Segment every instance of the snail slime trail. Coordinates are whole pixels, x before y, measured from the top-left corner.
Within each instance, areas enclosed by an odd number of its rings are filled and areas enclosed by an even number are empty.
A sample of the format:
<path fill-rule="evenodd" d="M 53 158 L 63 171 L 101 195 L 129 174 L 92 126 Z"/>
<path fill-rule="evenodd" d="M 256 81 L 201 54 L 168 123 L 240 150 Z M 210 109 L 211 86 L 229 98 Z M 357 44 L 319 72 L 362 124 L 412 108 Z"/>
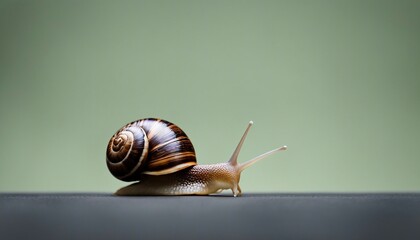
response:
<path fill-rule="evenodd" d="M 137 181 L 118 190 L 115 194 L 123 196 L 136 195 L 207 195 L 220 192 L 226 189 L 231 189 L 234 197 L 242 195 L 239 184 L 241 172 L 255 163 L 279 151 L 286 150 L 286 146 L 279 147 L 243 163 L 238 163 L 237 159 L 242 146 L 253 122 L 250 121 L 239 143 L 228 162 L 208 165 L 198 165 L 193 145 L 183 130 L 176 125 L 163 119 L 153 118 L 145 118 L 127 124 L 118 130 L 110 139 L 107 147 L 106 160 L 107 166 L 113 176 L 123 181 Z"/>

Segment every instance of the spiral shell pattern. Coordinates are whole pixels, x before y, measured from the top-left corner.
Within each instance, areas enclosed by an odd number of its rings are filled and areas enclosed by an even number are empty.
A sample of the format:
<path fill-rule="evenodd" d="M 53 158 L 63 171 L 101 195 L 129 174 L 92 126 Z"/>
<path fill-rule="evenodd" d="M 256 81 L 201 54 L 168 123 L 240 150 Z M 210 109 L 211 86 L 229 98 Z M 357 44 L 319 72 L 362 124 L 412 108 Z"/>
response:
<path fill-rule="evenodd" d="M 195 153 L 192 143 L 184 132 L 176 125 L 165 120 L 152 118 L 138 120 L 130 123 L 118 130 L 111 138 L 108 144 L 107 151 L 107 158 L 106 160 L 108 168 L 113 175 L 117 178 L 124 181 L 131 181 L 140 180 L 142 174 L 155 175 L 162 175 L 171 173 L 193 166 L 197 164 Z"/>

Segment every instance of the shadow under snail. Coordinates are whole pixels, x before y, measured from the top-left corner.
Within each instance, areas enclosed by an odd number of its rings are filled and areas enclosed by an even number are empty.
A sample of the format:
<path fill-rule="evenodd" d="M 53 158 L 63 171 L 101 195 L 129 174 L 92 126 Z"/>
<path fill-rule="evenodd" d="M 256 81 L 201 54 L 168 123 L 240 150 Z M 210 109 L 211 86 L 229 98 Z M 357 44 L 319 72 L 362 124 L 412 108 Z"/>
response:
<path fill-rule="evenodd" d="M 113 176 L 124 181 L 139 181 L 120 189 L 114 194 L 123 196 L 132 195 L 207 195 L 220 192 L 226 189 L 231 189 L 235 197 L 242 193 L 239 184 L 241 172 L 258 161 L 276 152 L 287 149 L 287 146 L 280 147 L 256 157 L 244 163 L 238 163 L 237 158 L 249 130 L 254 122 L 250 121 L 237 147 L 228 162 L 208 165 L 197 165 L 194 148 L 186 134 L 176 125 L 167 121 L 155 118 L 147 118 L 132 122 L 124 126 L 113 135 L 108 144 L 106 163 Z"/>

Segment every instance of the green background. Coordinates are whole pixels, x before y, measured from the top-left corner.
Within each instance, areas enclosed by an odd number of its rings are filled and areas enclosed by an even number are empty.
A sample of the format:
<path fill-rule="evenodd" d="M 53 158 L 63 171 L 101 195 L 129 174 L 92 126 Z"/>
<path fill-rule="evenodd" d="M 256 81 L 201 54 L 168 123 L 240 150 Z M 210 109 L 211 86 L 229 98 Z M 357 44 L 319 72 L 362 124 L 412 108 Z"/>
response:
<path fill-rule="evenodd" d="M 242 174 L 241 187 L 244 192 L 367 191 L 420 191 L 420 1 L 0 1 L 0 191 L 97 191 L 110 192 L 126 184 L 112 177 L 105 166 L 105 151 L 108 140 L 115 131 L 127 122 L 146 117 L 160 117 L 175 123 L 185 130 L 194 143 L 199 163 L 206 164 L 227 161 L 250 119 L 255 122 L 240 156 L 241 162 L 281 145 L 288 145 L 289 149 L 251 167 Z"/>

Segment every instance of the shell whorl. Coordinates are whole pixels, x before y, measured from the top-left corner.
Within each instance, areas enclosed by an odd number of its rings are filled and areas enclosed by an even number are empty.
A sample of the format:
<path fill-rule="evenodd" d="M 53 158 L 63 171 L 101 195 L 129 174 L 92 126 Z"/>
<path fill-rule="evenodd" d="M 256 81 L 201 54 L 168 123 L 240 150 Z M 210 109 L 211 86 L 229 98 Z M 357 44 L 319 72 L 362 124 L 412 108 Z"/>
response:
<path fill-rule="evenodd" d="M 179 127 L 174 124 L 164 120 L 152 118 L 138 120 L 130 123 L 118 130 L 111 138 L 108 144 L 107 151 L 107 166 L 111 173 L 117 178 L 124 181 L 132 181 L 139 180 L 142 174 L 155 175 L 162 175 L 175 172 L 197 164 L 193 145 L 187 136 Z"/>

